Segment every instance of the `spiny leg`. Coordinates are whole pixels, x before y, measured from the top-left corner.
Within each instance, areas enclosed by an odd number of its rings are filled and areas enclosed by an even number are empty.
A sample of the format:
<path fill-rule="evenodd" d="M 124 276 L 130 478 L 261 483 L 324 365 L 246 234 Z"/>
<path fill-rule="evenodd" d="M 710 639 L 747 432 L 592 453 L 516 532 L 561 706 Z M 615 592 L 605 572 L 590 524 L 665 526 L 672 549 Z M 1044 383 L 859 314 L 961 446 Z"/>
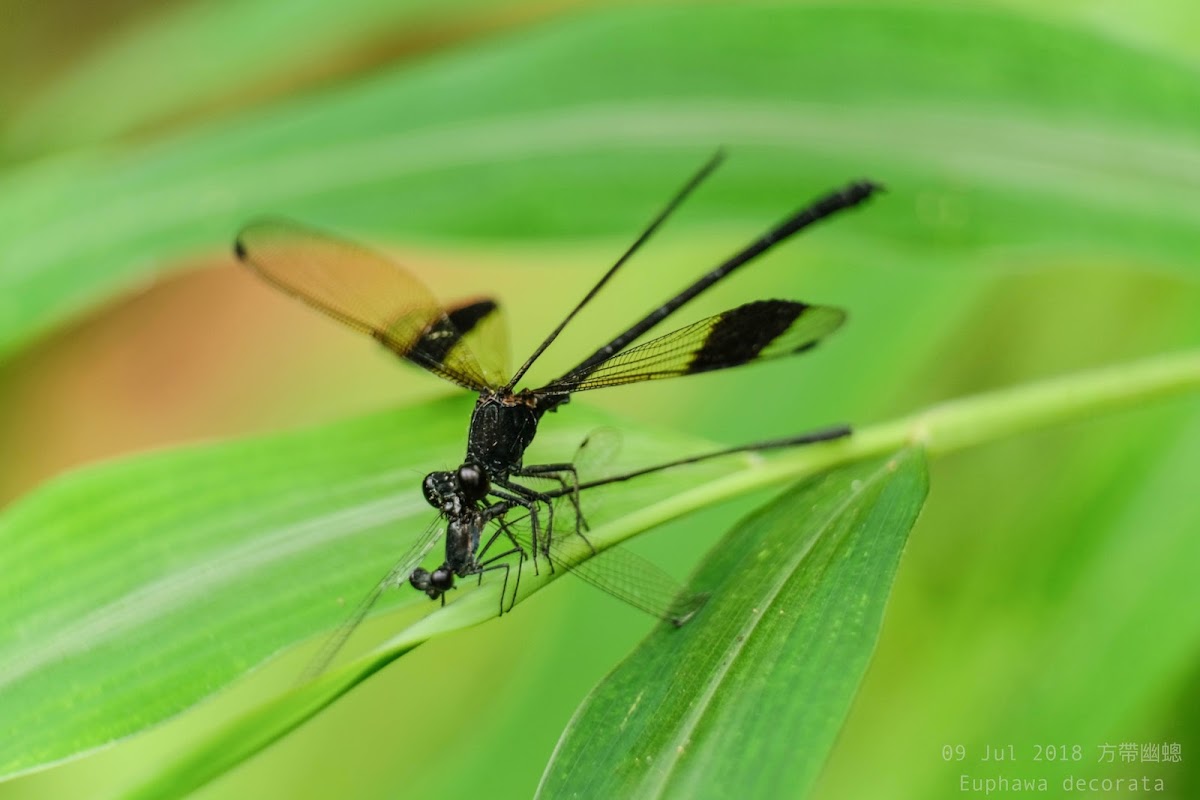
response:
<path fill-rule="evenodd" d="M 552 472 L 548 471 L 536 477 L 557 480 L 560 484 L 560 489 L 545 493 L 540 493 L 517 484 L 512 485 L 538 495 L 538 500 L 547 506 L 548 519 L 545 541 L 540 549 L 550 564 L 552 573 L 555 566 L 551 553 L 552 539 L 554 535 L 554 504 L 549 498 L 566 498 L 571 502 L 574 513 L 574 532 L 587 545 L 594 556 L 597 552 L 584 533 L 590 529 L 584 516 L 579 499 L 579 489 L 580 485 L 575 468 L 571 465 L 570 472 L 574 480 L 568 483 L 561 473 L 567 471 Z M 564 465 L 544 465 L 548 467 L 559 467 Z M 535 542 L 535 558 L 538 549 Z M 539 469 L 538 465 L 528 469 Z"/>
<path fill-rule="evenodd" d="M 510 604 L 509 611 L 513 608 L 519 589 L 519 585 L 523 564 L 527 556 L 524 549 L 516 538 L 506 521 L 501 518 L 496 520 L 498 524 L 497 529 L 480 551 L 480 555 L 485 555 L 502 533 L 508 538 L 513 547 L 502 553 L 493 556 L 477 563 L 476 567 L 479 574 L 479 580 L 481 585 L 483 572 L 502 567 L 506 570 L 500 598 L 500 615 L 504 614 L 504 597 L 507 592 L 509 573 L 507 564 L 491 565 L 513 554 L 517 554 L 519 559 L 517 567 L 518 571 Z"/>
<path fill-rule="evenodd" d="M 522 496 L 518 491 L 528 493 L 530 490 L 515 484 L 505 482 L 495 481 L 504 488 L 498 490 L 494 485 L 490 492 L 494 496 L 499 497 L 507 504 L 521 506 L 529 512 L 533 549 L 536 554 L 540 535 L 538 512 L 539 504 L 545 503 L 541 499 L 540 492 L 536 497 Z M 537 563 L 535 557 L 534 566 L 537 575 Z M 552 525 L 552 516 L 549 521 Z M 510 533 L 509 538 L 513 539 Z"/>
<path fill-rule="evenodd" d="M 503 492 L 496 490 L 495 485 L 510 493 L 515 499 L 530 509 L 531 525 L 536 569 L 536 554 L 540 549 L 550 562 L 551 574 L 554 570 L 554 564 L 548 557 L 550 542 L 554 525 L 554 505 L 550 500 L 560 494 L 549 494 L 535 490 L 523 485 L 505 480 L 494 480 L 492 493 L 503 497 Z M 544 539 L 541 534 L 541 527 L 535 510 L 540 506 L 546 507 L 547 519 Z M 569 491 L 564 485 L 561 494 L 567 494 Z"/>
<path fill-rule="evenodd" d="M 582 535 L 582 531 L 588 531 L 589 527 L 582 511 L 579 495 L 579 480 L 576 466 L 572 463 L 559 463 L 555 464 L 535 465 L 523 467 L 512 474 L 522 477 L 535 477 L 558 481 L 562 490 L 562 495 L 567 496 L 572 505 L 575 516 L 575 533 Z M 563 474 L 570 474 L 570 481 Z M 548 541 L 546 547 L 548 557 Z"/>
<path fill-rule="evenodd" d="M 492 562 L 498 560 L 514 553 L 521 553 L 523 559 L 523 552 L 519 548 L 507 551 L 477 565 L 474 571 L 478 576 L 479 583 L 481 586 L 483 575 L 486 572 L 504 569 L 505 572 L 503 580 L 499 604 L 499 615 L 503 615 L 504 611 L 504 599 L 507 592 L 507 585 L 509 577 L 510 565 L 505 563 L 492 564 Z M 485 564 L 490 564 L 490 566 L 485 566 Z"/>
<path fill-rule="evenodd" d="M 568 464 L 533 465 L 522 470 L 531 472 L 527 475 L 558 480 L 562 488 L 552 493 L 539 492 L 523 485 L 504 481 L 497 481 L 498 484 L 515 493 L 523 494 L 530 499 L 543 504 L 547 510 L 547 522 L 545 539 L 538 547 L 538 535 L 536 530 L 534 536 L 534 549 L 535 569 L 538 550 L 548 559 L 552 574 L 555 566 L 550 554 L 554 529 L 554 506 L 550 498 L 567 496 L 571 500 L 575 514 L 575 532 L 595 554 L 595 549 L 583 532 L 589 530 L 578 499 L 579 483 L 574 465 Z M 565 472 L 570 472 L 574 480 L 568 485 L 567 480 L 561 474 Z"/>

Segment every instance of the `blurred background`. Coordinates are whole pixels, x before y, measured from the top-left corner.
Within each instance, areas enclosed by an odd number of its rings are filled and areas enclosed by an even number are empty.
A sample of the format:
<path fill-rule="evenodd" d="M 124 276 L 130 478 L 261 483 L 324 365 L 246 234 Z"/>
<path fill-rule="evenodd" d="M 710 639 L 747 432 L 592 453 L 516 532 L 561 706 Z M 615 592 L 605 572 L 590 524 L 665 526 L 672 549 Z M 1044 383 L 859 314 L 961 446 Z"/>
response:
<path fill-rule="evenodd" d="M 785 246 L 694 305 L 687 321 L 757 297 L 799 298 L 848 308 L 850 326 L 804 361 L 597 393 L 585 402 L 649 425 L 732 443 L 838 421 L 869 425 L 956 396 L 1200 344 L 1200 13 L 1192 2 L 987 2 L 965 11 L 947 4 L 500 2 L 100 2 L 0 0 L 0 442 L 0 501 L 9 504 L 42 482 L 81 464 L 157 448 L 310 426 L 440 396 L 447 387 L 239 272 L 229 252 L 235 230 L 256 213 L 284 213 L 386 248 L 447 299 L 492 294 L 508 308 L 514 354 L 522 358 L 718 144 L 731 158 L 537 368 L 543 378 L 808 199 L 859 176 L 886 182 L 888 195 Z M 1006 441 L 934 462 L 929 502 L 910 540 L 875 660 L 817 797 L 958 797 L 961 766 L 943 761 L 942 746 L 1182 743 L 1183 764 L 1080 767 L 1079 777 L 1163 776 L 1169 797 L 1200 797 L 1200 544 L 1200 406 L 1187 397 Z M 203 797 L 530 796 L 561 730 L 587 692 L 649 629 L 651 621 L 586 587 L 561 581 L 505 618 L 419 648 L 284 741 L 199 793 Z M 201 734 L 291 682 L 303 658 L 283 656 L 192 712 L 95 755 L 0 785 L 0 799 L 103 796 L 131 784 Z M 646 535 L 636 548 L 681 576 L 761 496 Z M 1025 774 L 1059 780 L 1075 768 L 1043 762 Z M 387 636 L 387 616 L 367 636 Z"/>

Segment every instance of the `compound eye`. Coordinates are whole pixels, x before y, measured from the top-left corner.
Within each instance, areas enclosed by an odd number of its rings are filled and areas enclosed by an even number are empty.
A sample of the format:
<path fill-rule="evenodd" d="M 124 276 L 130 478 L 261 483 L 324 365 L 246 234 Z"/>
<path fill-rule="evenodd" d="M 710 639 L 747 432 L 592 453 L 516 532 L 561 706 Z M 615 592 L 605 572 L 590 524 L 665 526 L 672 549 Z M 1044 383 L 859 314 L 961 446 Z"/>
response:
<path fill-rule="evenodd" d="M 475 501 L 483 499 L 490 487 L 486 473 L 482 466 L 469 463 L 461 466 L 458 471 L 457 478 L 459 489 L 468 500 Z"/>
<path fill-rule="evenodd" d="M 429 474 L 424 479 L 422 485 L 422 491 L 427 502 L 432 506 L 436 508 L 440 508 L 440 502 L 437 490 L 437 483 L 433 474 Z"/>
<path fill-rule="evenodd" d="M 431 581 L 431 574 L 426 570 L 422 568 L 418 568 L 413 570 L 409 577 L 410 586 L 418 590 L 424 592 L 429 589 Z"/>
<path fill-rule="evenodd" d="M 433 571 L 429 578 L 431 585 L 435 588 L 444 591 L 453 588 L 454 578 L 453 573 L 448 569 L 444 567 L 439 567 Z"/>

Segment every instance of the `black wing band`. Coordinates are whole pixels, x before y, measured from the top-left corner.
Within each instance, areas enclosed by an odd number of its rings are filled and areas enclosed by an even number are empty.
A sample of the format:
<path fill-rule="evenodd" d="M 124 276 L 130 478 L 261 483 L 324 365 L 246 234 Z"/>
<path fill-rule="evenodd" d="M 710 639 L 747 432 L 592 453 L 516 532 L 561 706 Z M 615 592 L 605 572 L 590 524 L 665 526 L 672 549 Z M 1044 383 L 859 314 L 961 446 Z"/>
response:
<path fill-rule="evenodd" d="M 581 373 L 571 373 L 536 391 L 549 394 L 565 393 L 718 370 L 807 351 L 843 324 L 847 315 L 839 309 L 790 301 L 770 300 L 749 303 L 695 323 L 625 351 Z"/>

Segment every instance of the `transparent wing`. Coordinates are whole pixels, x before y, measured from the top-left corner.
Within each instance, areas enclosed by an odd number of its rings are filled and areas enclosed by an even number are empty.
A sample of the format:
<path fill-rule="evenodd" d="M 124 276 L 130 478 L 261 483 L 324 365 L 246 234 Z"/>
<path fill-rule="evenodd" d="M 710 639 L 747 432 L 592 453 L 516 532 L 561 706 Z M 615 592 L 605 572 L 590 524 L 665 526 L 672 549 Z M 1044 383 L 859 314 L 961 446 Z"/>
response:
<path fill-rule="evenodd" d="M 553 526 L 548 546 L 543 542 L 543 555 L 548 557 L 556 569 L 567 570 L 593 586 L 634 607 L 676 625 L 681 625 L 691 618 L 707 599 L 706 595 L 692 594 L 657 566 L 619 545 L 595 554 L 587 535 L 586 517 L 597 510 L 602 493 L 585 490 L 575 495 L 567 493 L 553 501 Z M 620 434 L 613 428 L 600 428 L 591 432 L 577 450 L 573 463 L 580 484 L 599 479 L 620 449 Z M 506 524 L 512 535 L 527 553 L 532 553 L 533 545 L 527 520 L 515 520 Z"/>
<path fill-rule="evenodd" d="M 441 536 L 445 523 L 439 515 L 425 531 L 383 577 L 369 594 L 362 599 L 349 617 L 328 638 L 306 666 L 301 677 L 301 682 L 306 682 L 315 678 L 324 671 L 385 591 L 403 584 L 414 569 L 419 566 Z"/>
<path fill-rule="evenodd" d="M 707 595 L 690 593 L 671 577 L 652 563 L 619 546 L 610 548 L 582 561 L 573 561 L 581 550 L 586 557 L 587 546 L 578 549 L 571 541 L 579 537 L 572 535 L 551 540 L 550 557 L 557 568 L 564 568 L 595 587 L 640 610 L 678 626 L 683 625 L 701 608 L 707 599 Z"/>
<path fill-rule="evenodd" d="M 249 224 L 239 235 L 234 249 L 240 259 L 272 285 L 353 328 L 365 332 L 398 355 L 446 379 L 476 391 L 504 384 L 504 376 L 497 364 L 482 364 L 465 340 L 465 335 L 424 284 L 393 261 L 358 245 L 284 220 L 266 220 Z M 475 322 L 482 322 L 489 314 L 479 314 L 478 303 L 456 309 L 459 323 L 469 319 L 465 309 L 475 308 Z"/>
<path fill-rule="evenodd" d="M 718 370 L 807 351 L 842 325 L 847 315 L 839 309 L 791 301 L 769 300 L 749 303 L 702 320 L 630 349 L 621 352 L 591 368 L 571 373 L 536 391 L 551 393 L 566 393 Z"/>

